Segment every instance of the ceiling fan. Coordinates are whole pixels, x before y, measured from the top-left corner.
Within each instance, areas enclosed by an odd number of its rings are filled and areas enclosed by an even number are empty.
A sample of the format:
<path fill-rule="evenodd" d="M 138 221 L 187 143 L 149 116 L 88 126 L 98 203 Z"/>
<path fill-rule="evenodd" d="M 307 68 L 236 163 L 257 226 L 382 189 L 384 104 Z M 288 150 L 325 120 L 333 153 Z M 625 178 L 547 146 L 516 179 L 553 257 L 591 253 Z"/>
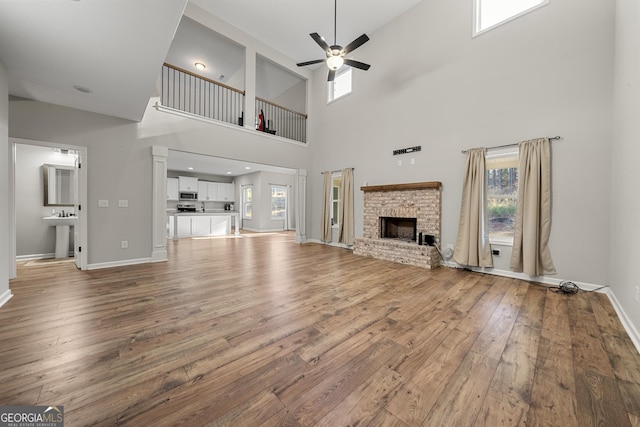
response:
<path fill-rule="evenodd" d="M 334 45 L 329 46 L 323 37 L 316 33 L 309 34 L 313 39 L 326 53 L 326 58 L 302 62 L 296 65 L 300 67 L 320 63 L 325 61 L 329 69 L 328 77 L 328 81 L 333 81 L 335 77 L 336 71 L 345 65 L 364 70 L 368 70 L 371 66 L 365 63 L 345 58 L 345 56 L 365 43 L 369 40 L 367 35 L 363 34 L 344 47 L 337 45 L 336 39 L 337 7 L 337 0 L 334 0 Z"/>

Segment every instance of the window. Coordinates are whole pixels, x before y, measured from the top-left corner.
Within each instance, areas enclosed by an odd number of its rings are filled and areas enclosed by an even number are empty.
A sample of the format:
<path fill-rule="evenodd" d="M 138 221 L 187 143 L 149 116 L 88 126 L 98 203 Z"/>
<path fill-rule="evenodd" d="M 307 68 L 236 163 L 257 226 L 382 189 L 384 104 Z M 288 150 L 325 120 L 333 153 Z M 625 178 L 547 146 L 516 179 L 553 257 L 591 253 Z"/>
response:
<path fill-rule="evenodd" d="M 242 187 L 242 209 L 243 219 L 252 219 L 252 185 L 246 185 Z"/>
<path fill-rule="evenodd" d="M 473 36 L 477 35 L 501 24 L 507 22 L 549 3 L 549 0 L 474 0 L 474 13 L 475 15 Z"/>
<path fill-rule="evenodd" d="M 514 230 L 518 189 L 518 147 L 510 147 L 505 149 L 491 149 L 487 151 L 486 159 L 487 179 L 487 203 L 488 233 L 491 243 L 513 244 Z"/>
<path fill-rule="evenodd" d="M 328 102 L 331 102 L 340 98 L 352 92 L 352 69 L 348 66 L 337 72 L 335 76 L 334 81 L 328 84 Z"/>
<path fill-rule="evenodd" d="M 285 219 L 287 198 L 287 190 L 286 186 L 278 185 L 271 185 L 271 219 L 277 220 L 281 219 Z"/>
<path fill-rule="evenodd" d="M 342 177 L 341 173 L 333 173 L 332 176 L 331 209 L 331 223 L 333 227 L 337 227 L 339 224 L 340 198 L 341 200 L 340 189 L 341 185 Z"/>

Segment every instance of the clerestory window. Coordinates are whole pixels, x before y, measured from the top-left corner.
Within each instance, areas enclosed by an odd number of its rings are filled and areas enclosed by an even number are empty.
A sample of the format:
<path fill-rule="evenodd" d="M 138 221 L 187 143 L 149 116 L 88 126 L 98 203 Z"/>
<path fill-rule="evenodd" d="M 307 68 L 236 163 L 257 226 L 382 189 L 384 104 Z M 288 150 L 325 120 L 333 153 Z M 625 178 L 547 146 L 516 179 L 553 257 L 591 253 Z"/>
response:
<path fill-rule="evenodd" d="M 473 35 L 475 36 L 539 8 L 549 3 L 550 0 L 474 0 L 474 22 Z"/>

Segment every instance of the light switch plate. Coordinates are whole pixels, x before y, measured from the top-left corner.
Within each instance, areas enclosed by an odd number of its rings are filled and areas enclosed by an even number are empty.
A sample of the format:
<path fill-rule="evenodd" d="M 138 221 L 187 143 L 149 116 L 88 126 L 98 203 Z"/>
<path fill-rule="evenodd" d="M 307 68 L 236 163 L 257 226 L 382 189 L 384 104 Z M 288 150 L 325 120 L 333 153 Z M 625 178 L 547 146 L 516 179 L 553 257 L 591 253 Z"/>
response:
<path fill-rule="evenodd" d="M 118 202 L 118 206 L 122 208 L 127 208 L 128 206 L 128 200 L 119 200 Z"/>
<path fill-rule="evenodd" d="M 98 207 L 104 208 L 109 207 L 109 201 L 107 200 L 98 200 Z"/>

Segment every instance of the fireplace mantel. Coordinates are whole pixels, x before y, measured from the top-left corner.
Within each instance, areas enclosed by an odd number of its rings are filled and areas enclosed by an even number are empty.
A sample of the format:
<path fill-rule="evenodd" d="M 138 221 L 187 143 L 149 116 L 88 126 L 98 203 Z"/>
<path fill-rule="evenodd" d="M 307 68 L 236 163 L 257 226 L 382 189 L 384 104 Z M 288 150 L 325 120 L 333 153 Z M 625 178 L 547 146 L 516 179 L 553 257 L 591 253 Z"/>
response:
<path fill-rule="evenodd" d="M 429 182 L 424 182 L 401 184 L 378 185 L 376 186 L 364 186 L 360 187 L 361 191 L 367 192 L 374 191 L 395 191 L 410 190 L 433 189 L 440 189 L 442 184 L 441 182 L 435 181 Z"/>

